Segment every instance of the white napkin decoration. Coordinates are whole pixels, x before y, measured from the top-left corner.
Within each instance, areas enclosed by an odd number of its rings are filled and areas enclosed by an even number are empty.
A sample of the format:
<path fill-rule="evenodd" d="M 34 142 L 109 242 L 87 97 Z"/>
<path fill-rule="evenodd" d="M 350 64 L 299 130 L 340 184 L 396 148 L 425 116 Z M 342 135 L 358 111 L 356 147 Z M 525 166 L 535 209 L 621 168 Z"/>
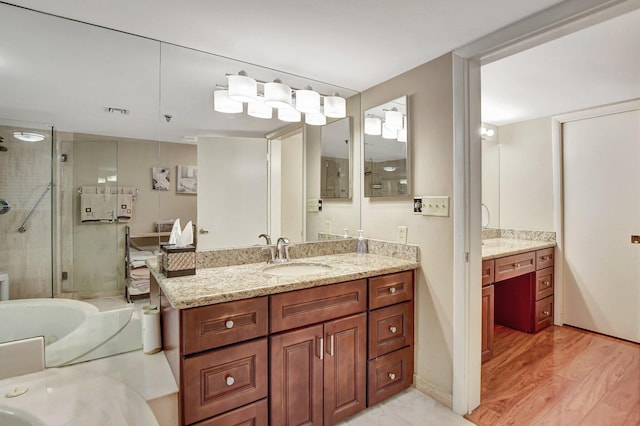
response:
<path fill-rule="evenodd" d="M 185 247 L 193 243 L 193 228 L 192 223 L 190 220 L 182 231 L 179 218 L 175 220 L 169 239 L 168 244 L 173 245 L 176 247 Z"/>

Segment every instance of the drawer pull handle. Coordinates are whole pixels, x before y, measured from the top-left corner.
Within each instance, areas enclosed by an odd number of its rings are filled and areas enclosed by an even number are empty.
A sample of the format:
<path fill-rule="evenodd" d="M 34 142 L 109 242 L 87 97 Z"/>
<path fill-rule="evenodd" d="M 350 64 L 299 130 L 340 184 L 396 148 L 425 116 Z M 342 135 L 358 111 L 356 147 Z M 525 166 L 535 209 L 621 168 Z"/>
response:
<path fill-rule="evenodd" d="M 550 315 L 550 311 L 545 311 L 547 310 L 543 311 L 543 313 L 545 316 L 549 316 Z"/>
<path fill-rule="evenodd" d="M 319 346 L 319 359 L 322 360 L 324 359 L 324 338 L 322 337 L 317 337 Z"/>
<path fill-rule="evenodd" d="M 231 320 L 227 320 L 225 323 L 225 327 L 228 329 L 230 329 L 234 327 L 234 322 Z"/>
<path fill-rule="evenodd" d="M 394 326 L 390 326 L 389 331 L 393 334 L 395 334 L 397 332 L 397 328 Z"/>
<path fill-rule="evenodd" d="M 546 255 L 544 256 L 543 256 L 539 259 L 542 261 L 546 261 L 550 260 L 550 256 Z"/>
<path fill-rule="evenodd" d="M 232 386 L 235 382 L 234 376 L 228 375 L 225 380 L 227 385 L 228 386 Z"/>
<path fill-rule="evenodd" d="M 551 285 L 550 281 L 544 281 L 543 284 L 547 287 L 549 287 Z"/>
<path fill-rule="evenodd" d="M 395 294 L 397 290 L 396 289 L 395 287 L 391 287 L 390 286 L 389 291 L 391 294 Z"/>
<path fill-rule="evenodd" d="M 520 268 L 520 263 L 514 263 L 513 266 L 515 268 Z"/>
<path fill-rule="evenodd" d="M 395 380 L 396 376 L 394 373 L 389 373 L 388 376 L 390 380 Z"/>
<path fill-rule="evenodd" d="M 329 349 L 328 354 L 331 356 L 335 355 L 334 354 L 334 336 L 335 335 L 331 334 L 329 336 Z"/>

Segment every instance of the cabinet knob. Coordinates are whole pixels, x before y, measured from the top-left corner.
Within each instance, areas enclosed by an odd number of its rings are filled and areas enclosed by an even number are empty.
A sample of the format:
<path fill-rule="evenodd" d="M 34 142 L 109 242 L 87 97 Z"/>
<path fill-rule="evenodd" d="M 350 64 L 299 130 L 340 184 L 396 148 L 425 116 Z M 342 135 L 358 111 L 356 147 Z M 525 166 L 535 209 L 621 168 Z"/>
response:
<path fill-rule="evenodd" d="M 389 373 L 388 376 L 390 380 L 395 380 L 396 376 L 394 373 Z"/>
<path fill-rule="evenodd" d="M 397 290 L 396 289 L 395 287 L 391 287 L 390 286 L 389 291 L 391 294 L 395 294 Z"/>
<path fill-rule="evenodd" d="M 225 378 L 227 386 L 232 386 L 235 382 L 235 378 L 234 380 L 233 376 L 230 375 Z"/>
<path fill-rule="evenodd" d="M 550 311 L 545 311 L 547 310 L 543 311 L 543 314 L 546 316 L 550 315 Z"/>
<path fill-rule="evenodd" d="M 398 329 L 394 326 L 390 326 L 389 330 L 390 332 L 395 334 L 397 330 Z"/>
<path fill-rule="evenodd" d="M 225 323 L 225 327 L 228 329 L 230 329 L 234 327 L 234 322 L 231 320 L 227 320 Z"/>

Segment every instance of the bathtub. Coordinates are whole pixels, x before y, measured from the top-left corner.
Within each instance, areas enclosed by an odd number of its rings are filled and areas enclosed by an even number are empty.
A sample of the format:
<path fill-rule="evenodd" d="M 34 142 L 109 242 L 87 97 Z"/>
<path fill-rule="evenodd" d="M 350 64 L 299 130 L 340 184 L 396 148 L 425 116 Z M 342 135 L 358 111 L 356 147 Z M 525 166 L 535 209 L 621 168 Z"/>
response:
<path fill-rule="evenodd" d="M 45 363 L 47 367 L 56 367 L 91 360 L 142 348 L 141 335 L 141 315 L 131 307 L 102 312 L 89 303 L 75 300 L 42 298 L 4 301 L 0 302 L 0 343 L 43 335 L 45 343 Z"/>

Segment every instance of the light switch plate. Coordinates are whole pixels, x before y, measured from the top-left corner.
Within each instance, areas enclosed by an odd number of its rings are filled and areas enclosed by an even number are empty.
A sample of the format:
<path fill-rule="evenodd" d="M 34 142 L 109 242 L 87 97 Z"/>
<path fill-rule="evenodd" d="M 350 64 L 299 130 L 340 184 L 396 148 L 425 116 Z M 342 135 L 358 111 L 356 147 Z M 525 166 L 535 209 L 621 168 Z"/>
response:
<path fill-rule="evenodd" d="M 397 242 L 401 244 L 407 244 L 408 232 L 408 227 L 406 226 L 398 226 L 398 235 Z"/>
<path fill-rule="evenodd" d="M 422 215 L 431 216 L 449 217 L 449 196 L 423 196 L 422 199 L 422 210 L 421 208 Z"/>

